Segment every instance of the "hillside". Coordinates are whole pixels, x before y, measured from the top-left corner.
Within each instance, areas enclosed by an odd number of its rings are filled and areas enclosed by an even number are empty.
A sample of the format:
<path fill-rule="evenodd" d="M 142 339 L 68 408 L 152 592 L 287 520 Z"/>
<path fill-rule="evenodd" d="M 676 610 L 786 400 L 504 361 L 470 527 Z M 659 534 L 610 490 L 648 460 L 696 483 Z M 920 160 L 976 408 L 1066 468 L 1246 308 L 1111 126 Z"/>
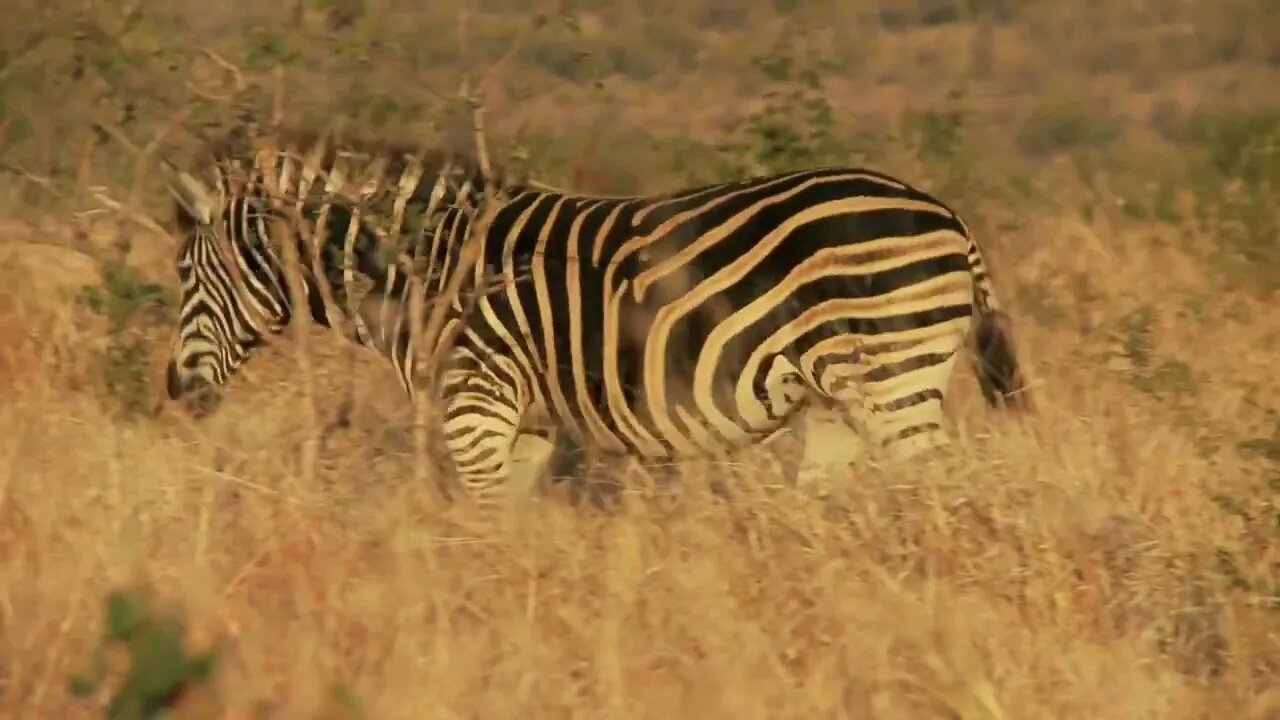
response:
<path fill-rule="evenodd" d="M 1092 718 L 1280 718 L 1280 312 L 1280 9 L 1273 0 L 1104 4 L 1022 0 L 809 0 L 603 0 L 439 2 L 316 0 L 242 11 L 206 3 L 10 3 L 10 16 L 36 19 L 0 26 L 0 535 L 0 717 L 98 718 L 129 667 L 123 650 L 109 652 L 109 684 L 81 699 L 67 689 L 70 677 L 89 671 L 105 624 L 108 593 L 145 587 L 156 606 L 181 617 L 190 651 L 218 651 L 210 681 L 190 683 L 170 717 L 195 718 Z M 284 341 L 250 363 L 218 414 L 197 424 L 164 402 L 163 377 L 177 283 L 164 194 L 148 148 L 188 158 L 200 134 L 245 113 L 311 126 L 339 118 L 364 134 L 448 145 L 471 142 L 471 116 L 454 95 L 462 74 L 478 79 L 514 46 L 486 88 L 487 137 L 496 161 L 530 168 L 551 183 L 607 193 L 654 191 L 816 163 L 864 164 L 924 186 L 960 210 L 983 242 L 1037 399 L 1037 415 L 1024 422 L 987 410 L 965 365 L 952 385 L 957 446 L 939 459 L 892 471 L 861 470 L 824 502 L 785 486 L 755 450 L 730 466 L 685 468 L 680 489 L 634 486 L 626 507 L 609 515 L 536 494 L 513 535 L 473 539 L 454 526 L 414 447 L 412 423 L 389 366 L 313 331 L 311 374 L 298 373 L 296 344 Z M 136 642 L 154 652 L 132 679 L 143 688 L 179 667 L 162 642 Z M 733 486 L 731 503 L 708 491 L 711 476 Z"/>

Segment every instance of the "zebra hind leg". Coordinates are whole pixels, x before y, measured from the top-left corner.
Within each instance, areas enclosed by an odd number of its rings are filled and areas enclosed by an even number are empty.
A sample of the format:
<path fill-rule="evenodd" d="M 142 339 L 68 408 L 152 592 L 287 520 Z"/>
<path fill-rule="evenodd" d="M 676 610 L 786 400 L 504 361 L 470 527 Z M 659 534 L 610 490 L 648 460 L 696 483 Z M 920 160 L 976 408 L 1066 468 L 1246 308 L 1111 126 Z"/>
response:
<path fill-rule="evenodd" d="M 578 507 L 587 496 L 592 477 L 591 453 L 566 433 L 554 428 L 539 428 L 528 432 L 549 444 L 548 452 L 536 476 L 536 481 L 539 491 L 549 494 L 560 495 L 572 505 Z"/>
<path fill-rule="evenodd" d="M 513 465 L 512 469 L 513 477 L 527 478 L 531 486 L 539 491 L 545 490 L 551 480 L 559 473 L 564 471 L 565 459 L 564 444 L 569 441 L 556 428 L 548 426 L 522 427 L 519 431 L 512 450 Z"/>
<path fill-rule="evenodd" d="M 562 433 L 555 447 L 555 456 L 550 468 L 550 480 L 571 506 L 581 509 L 588 507 L 601 512 L 611 512 L 618 509 L 626 484 L 620 477 L 631 458 L 624 454 L 603 452 L 596 448 L 586 447 L 581 445 Z"/>
<path fill-rule="evenodd" d="M 810 349 L 797 365 L 808 368 L 804 375 L 804 382 L 814 397 L 798 420 L 802 427 L 803 449 L 797 485 L 825 492 L 832 479 L 846 480 L 851 466 L 860 464 L 869 457 L 875 441 L 871 405 L 862 388 L 862 378 L 867 369 L 860 340 L 853 336 L 835 336 L 826 339 Z"/>
<path fill-rule="evenodd" d="M 952 444 L 944 406 L 947 387 L 957 362 L 959 341 L 953 335 L 942 335 L 921 342 L 910 349 L 892 354 L 887 353 L 871 358 L 872 368 L 861 380 L 861 388 L 866 397 L 869 418 L 868 427 L 872 444 L 892 463 L 900 463 L 936 455 Z"/>
<path fill-rule="evenodd" d="M 815 365 L 814 387 L 818 393 L 832 402 L 848 426 L 857 432 L 868 455 L 895 464 L 914 459 L 926 453 L 947 447 L 951 442 L 943 405 L 946 387 L 955 366 L 957 342 L 952 334 L 943 334 L 872 355 L 865 352 L 857 339 L 837 337 L 823 343 L 824 354 Z M 830 441 L 815 439 L 807 449 L 825 445 Z M 810 423 L 806 431 L 813 432 L 814 424 Z"/>
<path fill-rule="evenodd" d="M 816 403 L 804 411 L 795 423 L 800 426 L 799 434 L 802 441 L 801 457 L 795 477 L 796 485 L 801 488 L 825 488 L 832 478 L 845 478 L 851 467 L 861 463 L 869 454 L 863 422 L 860 418 L 858 399 L 846 393 L 836 401 L 842 405 L 837 408 L 828 408 Z M 846 411 L 846 406 L 855 410 Z"/>

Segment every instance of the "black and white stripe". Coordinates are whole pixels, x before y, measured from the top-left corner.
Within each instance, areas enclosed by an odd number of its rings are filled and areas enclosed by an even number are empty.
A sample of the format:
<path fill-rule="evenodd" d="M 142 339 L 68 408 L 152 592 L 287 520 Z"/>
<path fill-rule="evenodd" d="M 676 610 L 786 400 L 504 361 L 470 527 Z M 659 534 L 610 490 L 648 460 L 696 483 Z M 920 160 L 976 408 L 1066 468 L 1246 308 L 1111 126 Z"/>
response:
<path fill-rule="evenodd" d="M 980 249 L 957 214 L 928 194 L 880 173 L 854 168 L 818 168 L 645 197 L 605 198 L 511 185 L 491 215 L 476 266 L 457 268 L 458 250 L 474 219 L 458 201 L 482 208 L 495 196 L 472 166 L 406 160 L 406 155 L 382 153 L 377 178 L 364 191 L 366 213 L 354 219 L 350 207 L 320 200 L 296 205 L 314 221 L 325 213 L 359 224 L 330 222 L 313 276 L 326 276 L 336 288 L 350 288 L 352 267 L 375 287 L 359 312 L 337 301 L 352 317 L 365 318 L 360 339 L 389 351 L 409 389 L 412 350 L 405 341 L 406 273 L 376 257 L 380 238 L 411 230 L 413 274 L 426 279 L 428 298 L 461 269 L 470 287 L 488 271 L 503 280 L 495 291 L 477 295 L 470 313 L 454 302 L 450 319 L 461 329 L 436 372 L 443 395 L 445 441 L 462 480 L 481 497 L 490 497 L 508 475 L 512 445 L 521 429 L 553 425 L 580 444 L 655 460 L 720 454 L 771 435 L 810 400 L 834 406 L 871 449 L 901 459 L 948 442 L 943 403 L 952 370 L 972 332 L 978 351 L 977 377 L 991 404 L 1026 405 L 1018 364 Z M 183 282 L 183 308 L 170 376 L 174 396 L 195 382 L 222 384 L 258 338 L 287 324 L 290 315 L 260 229 L 251 192 L 232 192 L 223 183 L 205 191 L 220 209 L 188 227 L 179 269 Z M 220 233 L 229 238 L 249 292 L 235 294 L 213 238 Z M 283 154 L 272 161 L 291 182 L 313 173 Z M 313 153 L 328 175 L 340 154 L 329 149 Z M 312 302 L 314 319 L 329 322 L 322 303 Z M 268 318 L 266 324 L 252 324 L 249 306 Z"/>
<path fill-rule="evenodd" d="M 178 326 L 167 374 L 169 395 L 175 399 L 196 391 L 210 399 L 264 340 L 286 328 L 293 314 L 281 244 L 271 236 L 273 220 L 289 223 L 302 261 L 304 297 L 313 320 L 328 327 L 339 320 L 349 325 L 353 339 L 388 355 L 406 392 L 413 398 L 412 349 L 407 345 L 409 287 L 404 278 L 414 274 L 437 286 L 449 277 L 442 262 L 458 255 L 464 227 L 442 227 L 452 215 L 443 211 L 484 196 L 484 178 L 469 157 L 357 143 L 341 145 L 328 136 L 304 134 L 274 136 L 256 144 L 250 135 L 238 134 L 212 147 L 195 176 L 175 169 L 171 188 L 178 200 L 177 223 L 183 237 L 176 263 L 182 290 Z M 293 226 L 299 218 L 306 226 L 305 233 Z"/>

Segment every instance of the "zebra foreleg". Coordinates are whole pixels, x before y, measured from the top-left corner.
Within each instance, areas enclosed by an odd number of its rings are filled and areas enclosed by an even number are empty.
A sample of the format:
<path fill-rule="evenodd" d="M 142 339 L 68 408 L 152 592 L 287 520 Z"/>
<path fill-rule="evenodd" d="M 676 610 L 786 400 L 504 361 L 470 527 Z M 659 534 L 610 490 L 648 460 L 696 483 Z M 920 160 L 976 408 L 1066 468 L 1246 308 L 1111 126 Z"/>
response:
<path fill-rule="evenodd" d="M 456 370 L 446 374 L 444 381 L 444 416 L 442 426 L 445 446 L 464 494 L 486 523 L 495 519 L 494 514 L 507 515 L 513 498 L 512 477 L 515 465 L 513 453 L 525 408 L 518 393 L 496 377 L 480 372 Z"/>

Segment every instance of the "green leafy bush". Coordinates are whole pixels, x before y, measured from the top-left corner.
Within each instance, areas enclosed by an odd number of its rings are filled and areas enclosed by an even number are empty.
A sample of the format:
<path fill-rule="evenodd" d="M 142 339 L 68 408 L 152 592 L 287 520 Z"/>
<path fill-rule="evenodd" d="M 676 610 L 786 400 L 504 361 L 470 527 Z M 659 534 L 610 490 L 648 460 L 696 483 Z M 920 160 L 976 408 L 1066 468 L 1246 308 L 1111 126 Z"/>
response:
<path fill-rule="evenodd" d="M 86 697 L 96 692 L 107 678 L 107 649 L 118 644 L 126 649 L 129 657 L 129 667 L 127 673 L 114 692 L 105 712 L 106 720 L 153 720 L 177 702 L 184 692 L 193 685 L 209 682 L 217 667 L 217 652 L 212 650 L 191 655 L 185 647 L 183 622 L 172 615 L 155 611 L 144 593 L 113 590 L 105 602 L 106 625 L 101 639 L 93 653 L 90 670 L 71 679 L 68 687 L 77 697 Z"/>
<path fill-rule="evenodd" d="M 149 350 L 156 334 L 149 332 L 168 319 L 167 312 L 174 307 L 168 291 L 158 284 L 142 281 L 133 270 L 117 258 L 102 264 L 103 285 L 85 287 L 77 298 L 80 303 L 106 319 L 108 335 L 106 348 L 98 352 L 97 361 L 102 388 L 124 417 L 152 415 L 155 406 L 148 368 Z"/>

